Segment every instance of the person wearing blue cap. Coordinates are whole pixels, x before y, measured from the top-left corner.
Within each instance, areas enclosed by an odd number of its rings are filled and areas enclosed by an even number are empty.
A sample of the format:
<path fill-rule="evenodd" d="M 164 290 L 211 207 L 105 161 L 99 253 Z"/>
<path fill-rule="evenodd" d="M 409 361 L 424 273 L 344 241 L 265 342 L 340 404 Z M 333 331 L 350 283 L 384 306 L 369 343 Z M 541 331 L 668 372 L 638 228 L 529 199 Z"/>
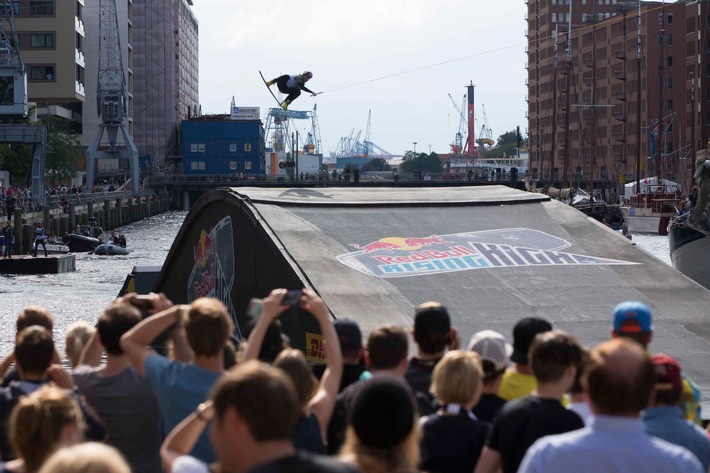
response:
<path fill-rule="evenodd" d="M 648 350 L 653 337 L 654 329 L 651 308 L 642 301 L 625 301 L 616 305 L 613 311 L 613 317 L 612 338 L 622 337 L 634 340 Z M 686 419 L 701 424 L 700 390 L 695 383 L 683 374 L 683 407 Z"/>

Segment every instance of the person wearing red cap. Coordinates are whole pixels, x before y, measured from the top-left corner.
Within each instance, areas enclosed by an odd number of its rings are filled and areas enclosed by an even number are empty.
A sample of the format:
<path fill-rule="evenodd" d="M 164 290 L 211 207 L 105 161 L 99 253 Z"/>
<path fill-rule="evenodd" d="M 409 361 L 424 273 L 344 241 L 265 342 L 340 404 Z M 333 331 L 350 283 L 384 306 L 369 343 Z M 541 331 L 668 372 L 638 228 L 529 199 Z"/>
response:
<path fill-rule="evenodd" d="M 287 95 L 286 99 L 281 103 L 282 109 L 287 110 L 289 105 L 301 94 L 301 90 L 308 92 L 314 97 L 319 94 L 305 87 L 305 83 L 313 77 L 312 72 L 306 70 L 303 74 L 291 75 L 283 75 L 266 82 L 268 88 L 275 83 L 280 92 Z"/>
<path fill-rule="evenodd" d="M 657 354 L 652 357 L 656 378 L 655 393 L 651 400 L 650 407 L 644 410 L 643 415 L 644 426 L 647 433 L 672 443 L 686 448 L 697 457 L 702 464 L 705 472 L 710 469 L 710 442 L 705 431 L 700 427 L 685 419 L 681 407 L 683 388 L 680 364 L 673 358 L 664 354 Z"/>

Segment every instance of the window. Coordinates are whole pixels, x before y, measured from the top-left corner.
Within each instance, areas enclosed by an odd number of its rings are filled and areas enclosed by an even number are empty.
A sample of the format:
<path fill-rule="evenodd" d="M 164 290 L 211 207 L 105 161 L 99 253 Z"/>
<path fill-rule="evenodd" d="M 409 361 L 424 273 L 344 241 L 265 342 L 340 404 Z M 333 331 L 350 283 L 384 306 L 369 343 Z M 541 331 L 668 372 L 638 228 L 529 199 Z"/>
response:
<path fill-rule="evenodd" d="M 553 12 L 551 15 L 551 21 L 552 23 L 556 23 L 557 21 L 557 14 Z"/>
<path fill-rule="evenodd" d="M 673 56 L 668 56 L 667 59 L 667 66 L 668 68 L 672 68 L 673 66 Z"/>
<path fill-rule="evenodd" d="M 198 148 L 196 143 L 192 143 L 190 146 L 190 151 L 193 152 L 197 152 Z"/>
<path fill-rule="evenodd" d="M 667 110 L 672 111 L 673 111 L 673 99 L 668 99 L 667 102 Z"/>
<path fill-rule="evenodd" d="M 672 25 L 673 23 L 673 15 L 672 13 L 668 13 L 667 18 L 667 23 L 668 25 Z"/>
<path fill-rule="evenodd" d="M 247 170 L 251 170 L 252 168 L 251 161 L 245 161 L 244 164 L 244 169 Z"/>
<path fill-rule="evenodd" d="M 230 143 L 229 146 L 229 151 L 232 152 L 236 152 L 237 150 L 237 144 L 235 143 Z"/>
<path fill-rule="evenodd" d="M 246 152 L 250 152 L 252 148 L 251 145 L 251 143 L 245 143 L 244 147 L 244 151 Z"/>
<path fill-rule="evenodd" d="M 30 0 L 30 15 L 47 16 L 54 15 L 54 0 Z"/>
<path fill-rule="evenodd" d="M 54 33 L 34 33 L 30 35 L 30 48 L 54 48 Z"/>
<path fill-rule="evenodd" d="M 667 46 L 673 46 L 673 35 L 672 33 L 668 33 L 667 40 Z"/>
<path fill-rule="evenodd" d="M 668 77 L 667 80 L 667 88 L 670 89 L 668 90 L 673 89 L 673 79 L 672 77 Z"/>
<path fill-rule="evenodd" d="M 30 66 L 30 75 L 29 79 L 33 81 L 55 81 L 55 67 L 52 65 L 36 65 L 34 66 Z"/>
<path fill-rule="evenodd" d="M 192 161 L 191 164 L 191 170 L 205 170 L 205 162 L 203 161 Z"/>
<path fill-rule="evenodd" d="M 230 161 L 230 170 L 235 171 L 237 168 L 237 162 L 235 161 Z"/>

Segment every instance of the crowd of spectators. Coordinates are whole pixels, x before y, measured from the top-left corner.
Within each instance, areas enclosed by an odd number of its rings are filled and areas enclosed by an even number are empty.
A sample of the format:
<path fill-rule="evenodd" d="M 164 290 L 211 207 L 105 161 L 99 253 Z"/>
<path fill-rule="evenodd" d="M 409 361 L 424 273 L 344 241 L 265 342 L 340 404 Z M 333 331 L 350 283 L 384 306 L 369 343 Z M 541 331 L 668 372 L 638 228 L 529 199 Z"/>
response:
<path fill-rule="evenodd" d="M 215 473 L 329 472 L 396 473 L 631 472 L 647 471 L 697 473 L 710 471 L 710 438 L 700 425 L 699 391 L 672 356 L 649 353 L 654 328 L 650 308 L 639 301 L 622 302 L 613 310 L 609 340 L 594 347 L 583 347 L 573 335 L 538 317 L 522 317 L 514 326 L 510 344 L 503 334 L 487 329 L 471 334 L 465 349 L 444 305 L 430 301 L 415 307 L 412 328 L 383 324 L 364 336 L 355 320 L 333 320 L 326 304 L 315 292 L 305 289 L 291 302 L 291 291 L 276 288 L 263 300 L 239 343 L 233 339 L 233 323 L 227 308 L 216 299 L 201 298 L 188 305 L 175 305 L 162 294 L 126 295 L 108 306 L 97 320 L 73 324 L 65 331 L 65 356 L 59 354 L 53 341 L 53 316 L 43 307 L 27 306 L 17 317 L 15 350 L 0 363 L 0 472 L 21 473 L 91 472 L 114 473 Z M 315 318 L 325 343 L 324 364 L 311 364 L 304 353 L 291 347 L 279 319 L 289 314 Z"/>

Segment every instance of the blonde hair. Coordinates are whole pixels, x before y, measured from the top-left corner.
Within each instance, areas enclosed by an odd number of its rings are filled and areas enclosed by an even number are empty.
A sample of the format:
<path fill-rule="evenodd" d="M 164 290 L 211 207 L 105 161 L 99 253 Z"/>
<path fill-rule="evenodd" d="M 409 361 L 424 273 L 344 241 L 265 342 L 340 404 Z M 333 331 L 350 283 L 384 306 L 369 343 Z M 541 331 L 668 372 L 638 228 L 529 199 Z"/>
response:
<path fill-rule="evenodd" d="M 294 349 L 284 349 L 279 354 L 273 363 L 273 367 L 280 368 L 292 381 L 296 389 L 299 403 L 305 408 L 310 400 L 318 390 L 319 384 L 317 379 L 314 375 L 304 355 L 300 350 Z"/>
<path fill-rule="evenodd" d="M 39 473 L 131 473 L 131 469 L 124 458 L 116 448 L 97 442 L 88 442 L 65 448 L 60 449 L 48 459 L 39 471 Z"/>
<path fill-rule="evenodd" d="M 467 405 L 476 398 L 483 375 L 482 362 L 480 357 L 476 352 L 456 350 L 447 353 L 437 364 L 433 372 L 430 391 L 436 398 L 440 404 L 456 403 L 462 405 Z"/>
<path fill-rule="evenodd" d="M 88 343 L 92 335 L 96 332 L 96 328 L 83 321 L 79 321 L 70 325 L 65 332 L 65 353 L 70 362 L 71 366 L 74 367 L 78 364 L 83 350 Z"/>
<path fill-rule="evenodd" d="M 84 425 L 83 416 L 78 403 L 66 390 L 53 386 L 45 385 L 29 395 L 22 397 L 12 411 L 9 421 L 9 431 L 12 447 L 16 456 L 24 460 L 26 472 L 36 471 L 55 450 L 59 445 L 65 427 L 73 425 L 78 433 L 84 432 Z"/>
<path fill-rule="evenodd" d="M 371 447 L 366 445 L 360 440 L 352 426 L 347 426 L 345 441 L 340 453 L 340 459 L 345 462 L 356 465 L 362 473 L 405 473 L 417 471 L 420 454 L 420 433 L 418 422 L 415 421 L 408 436 L 398 444 L 386 449 Z"/>

